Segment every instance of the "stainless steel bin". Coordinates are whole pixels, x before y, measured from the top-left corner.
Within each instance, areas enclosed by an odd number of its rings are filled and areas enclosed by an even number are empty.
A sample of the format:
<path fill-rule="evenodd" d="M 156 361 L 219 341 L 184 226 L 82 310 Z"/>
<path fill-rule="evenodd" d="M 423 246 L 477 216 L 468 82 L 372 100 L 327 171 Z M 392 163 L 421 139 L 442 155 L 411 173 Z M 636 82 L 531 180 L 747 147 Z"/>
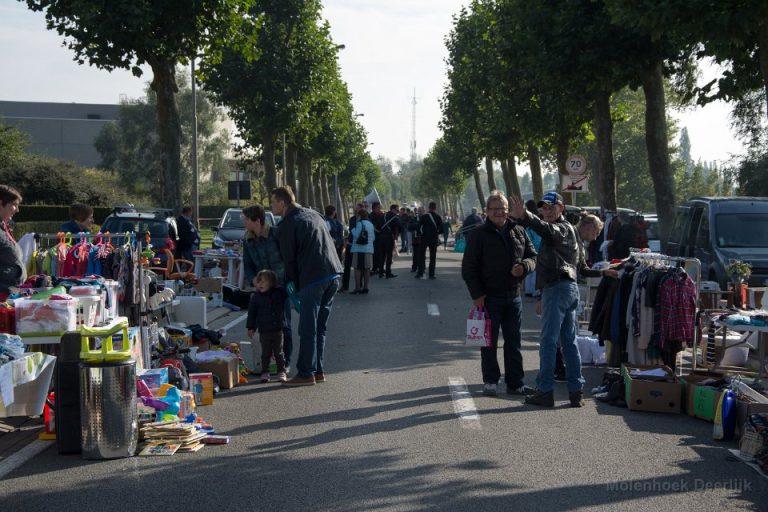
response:
<path fill-rule="evenodd" d="M 82 457 L 86 459 L 108 459 L 135 456 L 138 439 L 136 394 L 136 365 L 134 360 L 117 362 L 80 362 L 80 410 Z"/>

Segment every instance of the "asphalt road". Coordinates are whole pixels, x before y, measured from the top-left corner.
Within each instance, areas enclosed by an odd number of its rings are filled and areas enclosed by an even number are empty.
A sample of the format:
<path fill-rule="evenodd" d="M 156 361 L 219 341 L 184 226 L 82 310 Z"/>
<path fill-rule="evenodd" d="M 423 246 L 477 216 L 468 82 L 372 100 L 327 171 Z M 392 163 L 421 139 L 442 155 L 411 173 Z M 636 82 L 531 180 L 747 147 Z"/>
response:
<path fill-rule="evenodd" d="M 51 447 L 0 481 L 0 498 L 3 511 L 99 510 L 198 510 L 375 511 L 644 510 L 706 511 L 741 510 L 768 510 L 768 481 L 746 465 L 731 459 L 728 449 L 737 445 L 712 441 L 712 424 L 685 416 L 634 412 L 589 400 L 583 409 L 568 408 L 566 384 L 556 384 L 557 408 L 544 410 L 523 405 L 521 397 L 482 397 L 478 350 L 461 346 L 469 300 L 459 273 L 460 255 L 439 251 L 438 280 L 415 280 L 408 271 L 409 262 L 402 258 L 396 263 L 398 279 L 373 280 L 369 296 L 337 295 L 329 328 L 326 362 L 328 382 L 305 388 L 283 389 L 277 384 L 252 383 L 218 395 L 215 404 L 198 410 L 221 433 L 232 435 L 231 445 L 206 447 L 198 453 L 87 462 L 76 456 L 61 456 Z M 527 383 L 533 384 L 538 366 L 538 322 L 529 299 L 525 303 L 523 344 Z M 602 369 L 586 368 L 589 389 L 601 379 Z M 230 341 L 245 339 L 243 324 L 227 333 Z M 428 315 L 428 304 L 435 304 L 440 315 Z M 467 382 L 469 393 L 461 394 L 461 381 Z"/>

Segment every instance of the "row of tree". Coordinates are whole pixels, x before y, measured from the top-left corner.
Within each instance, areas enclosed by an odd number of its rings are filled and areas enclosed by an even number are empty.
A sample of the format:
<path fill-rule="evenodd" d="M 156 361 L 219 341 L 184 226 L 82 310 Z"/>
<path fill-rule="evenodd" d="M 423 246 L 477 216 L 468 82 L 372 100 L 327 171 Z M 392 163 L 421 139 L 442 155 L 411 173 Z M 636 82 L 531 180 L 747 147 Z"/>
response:
<path fill-rule="evenodd" d="M 425 174 L 443 178 L 437 183 L 447 191 L 458 192 L 462 180 L 473 175 L 477 192 L 482 190 L 478 166 L 484 160 L 489 188 L 496 188 L 493 161 L 500 161 L 506 191 L 520 193 L 516 164 L 526 160 L 530 166 L 533 195 L 539 198 L 543 191 L 541 163 L 553 162 L 561 175 L 566 173 L 566 158 L 573 151 L 593 141 L 595 150 L 592 178 L 600 205 L 612 210 L 617 206 L 616 154 L 614 150 L 614 124 L 624 116 L 623 105 L 615 102 L 617 94 L 627 89 L 642 91 L 644 98 L 644 150 L 648 168 L 637 170 L 651 182 L 663 240 L 667 238 L 677 200 L 675 170 L 670 164 L 670 135 L 666 114 L 668 92 L 665 87 L 670 83 L 681 101 L 705 104 L 718 98 L 737 103 L 744 126 L 760 126 L 760 108 L 764 113 L 768 79 L 768 4 L 759 0 L 738 0 L 712 3 L 706 0 L 668 0 L 662 5 L 650 0 L 575 0 L 564 2 L 531 2 L 524 0 L 474 0 L 454 18 L 454 28 L 446 40 L 448 51 L 448 81 L 442 101 L 443 138 L 434 145 L 424 162 Z M 720 78 L 702 86 L 696 86 L 697 62 L 708 57 L 727 69 Z"/>
<path fill-rule="evenodd" d="M 30 9 L 44 12 L 47 26 L 65 37 L 65 44 L 74 52 L 76 61 L 108 70 L 124 68 L 141 77 L 143 64 L 151 68 L 153 76 L 149 86 L 155 98 L 146 104 L 156 109 L 157 137 L 149 146 L 142 148 L 142 159 L 128 162 L 119 147 L 134 144 L 140 139 L 118 141 L 125 133 L 104 134 L 99 143 L 106 162 L 119 167 L 129 181 L 149 165 L 157 171 L 155 183 L 145 184 L 166 207 L 179 208 L 183 202 L 186 174 L 182 149 L 183 134 L 178 98 L 177 67 L 195 59 L 200 61 L 197 79 L 234 121 L 243 144 L 238 148 L 243 161 L 257 159 L 263 162 L 263 175 L 256 176 L 263 187 L 256 195 L 261 198 L 278 183 L 276 156 L 285 162 L 282 181 L 294 188 L 303 204 L 319 207 L 333 202 L 329 177 L 337 177 L 342 198 L 360 195 L 378 178 L 379 169 L 368 153 L 367 135 L 354 114 L 349 91 L 340 76 L 337 55 L 342 47 L 331 40 L 328 23 L 323 20 L 321 0 L 202 0 L 194 2 L 157 2 L 153 0 L 114 0 L 106 10 L 99 0 L 25 0 Z"/>

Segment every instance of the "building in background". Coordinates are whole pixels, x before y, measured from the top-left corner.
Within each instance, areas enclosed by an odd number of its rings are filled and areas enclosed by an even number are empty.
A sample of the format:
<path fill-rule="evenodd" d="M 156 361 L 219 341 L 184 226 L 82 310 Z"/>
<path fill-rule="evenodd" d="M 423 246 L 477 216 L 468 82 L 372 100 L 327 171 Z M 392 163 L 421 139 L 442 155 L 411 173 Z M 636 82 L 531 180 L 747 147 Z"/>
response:
<path fill-rule="evenodd" d="M 0 116 L 4 122 L 15 127 L 22 132 L 28 135 L 30 144 L 27 150 L 32 153 L 70 161 L 85 167 L 97 167 L 101 157 L 94 146 L 94 141 L 106 123 L 118 120 L 120 105 L 37 102 L 0 101 Z"/>

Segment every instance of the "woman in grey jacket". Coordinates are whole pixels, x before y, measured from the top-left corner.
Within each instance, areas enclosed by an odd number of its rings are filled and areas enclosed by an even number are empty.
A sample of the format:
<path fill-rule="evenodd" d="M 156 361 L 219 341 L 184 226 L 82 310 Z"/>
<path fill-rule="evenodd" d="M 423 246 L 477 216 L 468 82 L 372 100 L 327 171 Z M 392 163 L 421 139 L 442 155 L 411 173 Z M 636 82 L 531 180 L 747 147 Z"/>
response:
<path fill-rule="evenodd" d="M 0 230 L 0 293 L 6 294 L 10 292 L 10 288 L 19 286 L 26 280 L 26 270 L 22 258 L 22 251 L 12 235 L 8 223 L 14 214 L 18 212 L 22 197 L 16 189 L 6 185 L 0 185 L 0 217 L 2 221 L 2 230 Z"/>

